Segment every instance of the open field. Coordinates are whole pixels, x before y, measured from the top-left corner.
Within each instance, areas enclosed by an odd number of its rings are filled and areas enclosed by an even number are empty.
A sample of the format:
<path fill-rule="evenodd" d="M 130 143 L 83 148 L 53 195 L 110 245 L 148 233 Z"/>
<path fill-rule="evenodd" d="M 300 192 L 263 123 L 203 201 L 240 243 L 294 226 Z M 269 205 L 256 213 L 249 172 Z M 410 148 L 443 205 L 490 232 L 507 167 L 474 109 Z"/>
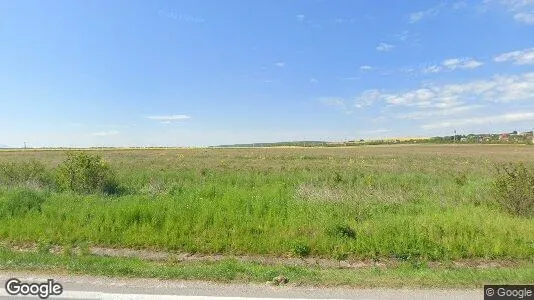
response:
<path fill-rule="evenodd" d="M 522 281 L 534 281 L 534 273 L 523 271 L 532 266 L 534 255 L 534 218 L 530 216 L 517 216 L 504 211 L 495 200 L 492 189 L 496 164 L 521 161 L 531 165 L 534 160 L 534 147 L 515 145 L 404 145 L 400 146 L 371 146 L 347 148 L 267 148 L 221 149 L 97 150 L 87 152 L 101 154 L 116 173 L 122 191 L 117 195 L 83 194 L 58 191 L 54 185 L 54 168 L 65 159 L 64 151 L 0 151 L 0 201 L 0 239 L 4 245 L 35 245 L 42 250 L 58 244 L 66 248 L 103 247 L 147 249 L 172 252 L 227 255 L 246 255 L 270 257 L 313 257 L 330 260 L 358 261 L 362 260 L 383 261 L 393 260 L 419 267 L 430 262 L 466 261 L 473 260 L 520 262 Z M 17 173 L 5 165 L 18 166 L 29 159 L 43 162 L 43 168 Z M 31 203 L 21 208 L 15 203 Z M 506 270 L 512 275 L 514 267 Z"/>

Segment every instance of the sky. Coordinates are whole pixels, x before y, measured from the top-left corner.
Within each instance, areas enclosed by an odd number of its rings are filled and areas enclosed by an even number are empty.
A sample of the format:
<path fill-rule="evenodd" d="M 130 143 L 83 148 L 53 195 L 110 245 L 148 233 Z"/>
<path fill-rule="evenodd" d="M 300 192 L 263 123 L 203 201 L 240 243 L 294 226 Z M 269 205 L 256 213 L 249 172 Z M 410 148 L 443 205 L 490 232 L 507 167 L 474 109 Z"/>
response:
<path fill-rule="evenodd" d="M 333 141 L 393 137 L 417 137 L 471 133 L 525 131 L 534 129 L 534 0 L 433 1 L 429 0 L 392 1 L 360 0 L 208 0 L 140 1 L 0 0 L 0 145 L 40 147 L 141 146 L 202 146 L 223 144 L 307 140 Z"/>

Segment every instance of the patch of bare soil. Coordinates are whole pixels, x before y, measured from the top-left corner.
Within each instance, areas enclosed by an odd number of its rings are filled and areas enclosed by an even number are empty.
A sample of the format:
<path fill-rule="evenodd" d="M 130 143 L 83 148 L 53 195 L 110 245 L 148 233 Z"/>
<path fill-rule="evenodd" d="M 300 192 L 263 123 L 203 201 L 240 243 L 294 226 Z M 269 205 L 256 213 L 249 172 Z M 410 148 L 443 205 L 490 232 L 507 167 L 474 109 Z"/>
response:
<path fill-rule="evenodd" d="M 177 252 L 172 252 L 160 250 L 98 247 L 94 246 L 85 250 L 86 253 L 98 256 L 102 256 L 124 258 L 138 258 L 143 260 L 175 263 L 190 262 L 212 262 L 221 261 L 225 259 L 234 259 L 241 262 L 249 262 L 272 265 L 301 266 L 327 268 L 337 268 L 354 269 L 374 267 L 385 268 L 391 268 L 397 266 L 402 262 L 396 258 L 375 260 L 370 259 L 364 260 L 345 260 L 341 261 L 330 259 L 315 257 L 307 257 L 303 258 L 293 257 L 282 257 L 251 255 L 243 255 L 239 256 L 215 254 L 205 254 Z M 492 268 L 515 267 L 531 263 L 533 262 L 518 260 L 499 260 L 477 259 L 464 259 L 447 262 L 428 262 L 428 266 L 432 268 L 447 267 L 488 269 Z M 43 251 L 35 244 L 13 245 L 0 244 L 1 245 L 14 251 L 27 252 Z M 69 251 L 74 254 L 80 254 L 85 251 L 79 248 L 66 249 L 60 246 L 53 246 L 45 250 L 57 254 L 63 254 Z"/>

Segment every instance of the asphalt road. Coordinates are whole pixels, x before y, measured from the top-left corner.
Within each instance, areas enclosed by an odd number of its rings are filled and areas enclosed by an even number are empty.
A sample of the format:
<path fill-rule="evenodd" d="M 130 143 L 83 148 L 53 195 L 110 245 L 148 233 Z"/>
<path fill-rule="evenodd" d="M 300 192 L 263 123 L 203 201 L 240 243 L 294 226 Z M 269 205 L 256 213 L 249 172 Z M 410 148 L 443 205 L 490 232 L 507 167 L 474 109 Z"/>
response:
<path fill-rule="evenodd" d="M 196 300 L 207 299 L 328 299 L 465 299 L 483 299 L 483 293 L 482 288 L 478 290 L 407 289 L 371 289 L 349 288 L 329 288 L 294 286 L 290 284 L 283 286 L 274 286 L 266 284 L 227 284 L 193 281 L 160 280 L 154 279 L 115 278 L 88 276 L 75 276 L 60 274 L 0 271 L 0 281 L 2 285 L 0 292 L 0 299 L 39 299 L 35 296 L 10 296 L 5 289 L 5 283 L 11 278 L 16 278 L 24 282 L 46 282 L 49 278 L 61 284 L 64 290 L 60 296 L 53 296 L 48 299 L 161 299 L 165 300 L 176 299 Z"/>

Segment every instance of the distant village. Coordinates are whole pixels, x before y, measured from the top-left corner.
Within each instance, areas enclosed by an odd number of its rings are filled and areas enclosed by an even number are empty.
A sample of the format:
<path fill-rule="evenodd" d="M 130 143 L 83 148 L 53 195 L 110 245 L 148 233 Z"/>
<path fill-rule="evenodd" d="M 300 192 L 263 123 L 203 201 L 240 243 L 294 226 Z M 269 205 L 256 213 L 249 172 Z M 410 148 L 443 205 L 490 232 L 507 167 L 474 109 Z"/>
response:
<path fill-rule="evenodd" d="M 494 133 L 472 134 L 459 134 L 448 136 L 440 136 L 425 138 L 392 138 L 377 140 L 368 140 L 350 141 L 343 143 L 347 145 L 362 144 L 397 144 L 428 143 L 447 144 L 454 143 L 477 144 L 534 144 L 534 136 L 533 131 L 528 131 L 522 132 L 514 131 L 509 133 Z"/>

